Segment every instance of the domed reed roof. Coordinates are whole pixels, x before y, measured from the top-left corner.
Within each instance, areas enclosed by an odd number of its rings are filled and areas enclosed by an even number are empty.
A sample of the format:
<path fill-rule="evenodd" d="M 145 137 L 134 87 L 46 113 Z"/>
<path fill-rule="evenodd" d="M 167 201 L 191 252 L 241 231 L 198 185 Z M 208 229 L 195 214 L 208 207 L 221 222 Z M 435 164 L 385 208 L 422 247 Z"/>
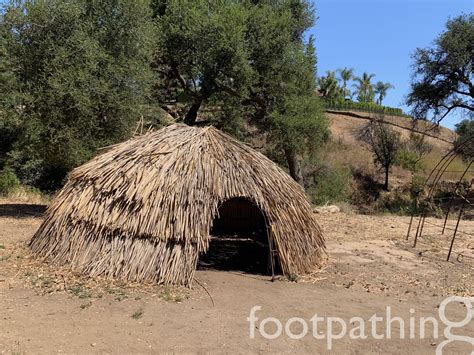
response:
<path fill-rule="evenodd" d="M 168 284 L 188 284 L 192 281 L 199 254 L 208 251 L 212 224 L 222 203 L 232 198 L 246 198 L 256 204 L 265 215 L 284 275 L 303 274 L 313 271 L 324 263 L 326 256 L 323 236 L 302 188 L 278 166 L 263 155 L 244 144 L 212 127 L 190 127 L 183 124 L 176 124 L 148 133 L 111 147 L 104 153 L 72 171 L 65 186 L 58 194 L 47 210 L 45 220 L 30 242 L 33 251 L 56 262 L 67 264 L 81 272 L 136 281 L 149 281 Z"/>

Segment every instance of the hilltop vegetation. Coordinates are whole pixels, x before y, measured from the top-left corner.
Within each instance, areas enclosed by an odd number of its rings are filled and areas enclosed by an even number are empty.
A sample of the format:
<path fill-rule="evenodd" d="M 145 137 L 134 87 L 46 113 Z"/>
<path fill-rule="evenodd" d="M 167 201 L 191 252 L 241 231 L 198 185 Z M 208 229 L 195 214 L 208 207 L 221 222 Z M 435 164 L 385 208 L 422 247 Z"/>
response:
<path fill-rule="evenodd" d="M 337 69 L 338 78 L 335 71 L 327 71 L 325 76 L 321 76 L 318 80 L 318 89 L 320 94 L 326 101 L 333 102 L 355 102 L 355 98 L 358 103 L 371 104 L 382 107 L 382 103 L 387 94 L 388 90 L 393 89 L 393 85 L 387 82 L 378 81 L 375 85 L 372 80 L 376 75 L 365 72 L 359 77 L 355 75 L 354 69 L 350 68 Z M 349 88 L 350 81 L 355 90 L 353 92 Z"/>

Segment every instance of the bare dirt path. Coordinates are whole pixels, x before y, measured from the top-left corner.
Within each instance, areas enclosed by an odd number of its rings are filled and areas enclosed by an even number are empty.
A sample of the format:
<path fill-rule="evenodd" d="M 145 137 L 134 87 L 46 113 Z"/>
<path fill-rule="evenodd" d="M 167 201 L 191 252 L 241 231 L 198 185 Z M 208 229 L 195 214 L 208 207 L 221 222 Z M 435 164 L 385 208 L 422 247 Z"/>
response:
<path fill-rule="evenodd" d="M 41 222 L 41 207 L 11 206 L 0 200 L 0 345 L 0 353 L 49 353 L 56 352 L 75 353 L 94 352 L 101 353 L 206 352 L 256 353 L 260 352 L 297 353 L 327 352 L 327 339 L 314 339 L 310 319 L 316 314 L 323 317 L 341 317 L 351 328 L 350 318 L 358 316 L 367 321 L 375 313 L 383 318 L 389 305 L 393 316 L 399 316 L 406 320 L 406 337 L 410 316 L 418 323 L 418 317 L 438 316 L 438 305 L 448 295 L 473 295 L 474 263 L 467 256 L 473 256 L 474 239 L 466 234 L 459 239 L 455 256 L 461 252 L 464 257 L 449 263 L 443 261 L 447 239 L 439 238 L 436 227 L 429 227 L 422 245 L 414 250 L 403 239 L 409 219 L 405 217 L 334 214 L 318 216 L 326 232 L 331 262 L 325 270 L 298 282 L 270 281 L 268 277 L 220 271 L 197 271 L 196 278 L 212 296 L 215 306 L 203 288 L 196 283 L 192 290 L 177 291 L 154 287 L 143 290 L 112 285 L 91 289 L 80 280 L 75 284 L 57 288 L 58 281 L 49 274 L 61 269 L 54 267 L 38 268 L 34 260 L 28 258 L 24 244 L 33 234 Z M 369 332 L 371 323 L 366 322 L 368 339 L 351 340 L 348 336 L 333 340 L 332 348 L 336 354 L 397 353 L 433 354 L 437 345 L 444 340 L 440 324 L 440 338 L 435 339 L 428 325 L 426 339 L 420 339 L 417 327 L 415 339 L 400 339 L 400 323 L 392 323 L 392 339 L 374 339 Z M 292 317 L 302 317 L 310 326 L 309 333 L 298 341 L 284 334 L 272 341 L 261 336 L 262 318 L 277 317 L 284 324 Z M 469 353 L 473 350 L 468 343 L 455 342 L 447 347 L 449 353 Z M 255 339 L 250 338 L 250 324 L 247 320 L 251 309 L 257 305 L 262 307 L 256 312 Z M 450 317 L 462 321 L 467 311 L 460 303 L 450 308 Z M 326 320 L 318 323 L 319 334 L 329 334 Z M 459 334 L 474 334 L 474 319 Z M 474 234 L 474 222 L 464 222 L 463 231 Z M 270 321 L 263 330 L 273 334 L 277 328 Z M 386 327 L 382 321 L 376 328 L 376 334 L 385 334 Z M 296 323 L 289 329 L 296 333 L 303 331 L 302 325 Z M 341 331 L 340 324 L 332 323 L 334 335 Z M 429 219 L 433 224 L 441 221 Z"/>

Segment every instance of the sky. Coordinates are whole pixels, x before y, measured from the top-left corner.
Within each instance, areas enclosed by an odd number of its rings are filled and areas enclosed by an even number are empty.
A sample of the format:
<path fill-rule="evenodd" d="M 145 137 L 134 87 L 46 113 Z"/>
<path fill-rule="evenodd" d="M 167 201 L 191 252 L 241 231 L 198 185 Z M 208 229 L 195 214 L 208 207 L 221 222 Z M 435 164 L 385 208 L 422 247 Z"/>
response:
<path fill-rule="evenodd" d="M 408 112 L 409 108 L 404 105 L 404 99 L 409 92 L 412 60 L 411 55 L 417 47 L 427 47 L 432 45 L 435 38 L 444 30 L 446 21 L 461 14 L 474 11 L 474 0 L 315 0 L 317 22 L 308 34 L 314 34 L 318 58 L 318 75 L 324 75 L 325 71 L 344 67 L 355 68 L 355 75 L 361 75 L 365 71 L 376 74 L 374 81 L 390 82 L 396 88 L 389 91 L 383 105 L 402 108 Z M 462 119 L 461 114 L 451 114 L 441 124 L 451 128 Z"/>

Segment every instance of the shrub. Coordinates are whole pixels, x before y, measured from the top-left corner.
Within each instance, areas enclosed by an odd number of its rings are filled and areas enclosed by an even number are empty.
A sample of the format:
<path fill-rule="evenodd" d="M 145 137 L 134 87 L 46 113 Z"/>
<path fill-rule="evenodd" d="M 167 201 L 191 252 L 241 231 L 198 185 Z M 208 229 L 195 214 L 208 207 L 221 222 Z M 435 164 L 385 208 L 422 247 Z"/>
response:
<path fill-rule="evenodd" d="M 414 198 L 418 197 L 423 191 L 426 182 L 426 178 L 422 176 L 414 175 L 411 180 L 410 189 L 410 195 Z"/>
<path fill-rule="evenodd" d="M 328 203 L 343 202 L 348 201 L 350 197 L 352 176 L 348 168 L 339 166 L 333 166 L 323 163 L 316 167 L 312 175 L 312 178 L 308 184 L 307 188 L 307 192 L 313 204 L 320 205 Z"/>
<path fill-rule="evenodd" d="M 472 140 L 474 136 L 474 119 L 473 118 L 469 119 L 464 119 L 459 123 L 455 125 L 455 131 L 459 136 L 455 143 L 455 147 L 458 153 L 460 153 L 462 158 L 467 162 L 471 160 L 474 156 L 474 142 L 466 143 L 468 140 Z"/>
<path fill-rule="evenodd" d="M 386 212 L 401 215 L 409 215 L 413 214 L 418 215 L 421 213 L 427 213 L 427 216 L 433 216 L 439 218 L 443 216 L 442 206 L 424 197 L 423 192 L 425 186 L 426 178 L 422 176 L 413 175 L 410 184 L 403 185 L 390 192 L 385 192 L 381 194 L 379 199 L 374 203 L 374 209 L 379 212 Z"/>
<path fill-rule="evenodd" d="M 418 157 L 416 153 L 404 149 L 399 151 L 396 155 L 395 160 L 395 165 L 397 165 L 403 168 L 412 172 L 417 172 L 421 170 L 422 168 L 422 164 L 419 157 Z"/>
<path fill-rule="evenodd" d="M 410 195 L 405 192 L 401 191 L 394 191 L 390 192 L 384 192 L 381 194 L 379 199 L 375 202 L 374 207 L 376 211 L 384 213 L 391 213 L 401 215 L 408 215 L 412 213 L 414 206 Z"/>
<path fill-rule="evenodd" d="M 20 181 L 11 169 L 6 168 L 0 171 L 0 194 L 6 194 L 18 188 L 20 184 Z"/>

